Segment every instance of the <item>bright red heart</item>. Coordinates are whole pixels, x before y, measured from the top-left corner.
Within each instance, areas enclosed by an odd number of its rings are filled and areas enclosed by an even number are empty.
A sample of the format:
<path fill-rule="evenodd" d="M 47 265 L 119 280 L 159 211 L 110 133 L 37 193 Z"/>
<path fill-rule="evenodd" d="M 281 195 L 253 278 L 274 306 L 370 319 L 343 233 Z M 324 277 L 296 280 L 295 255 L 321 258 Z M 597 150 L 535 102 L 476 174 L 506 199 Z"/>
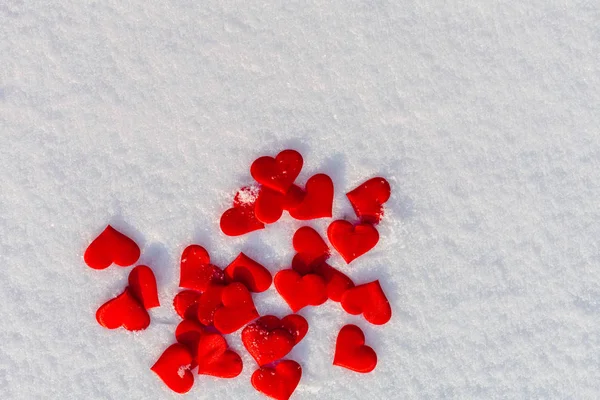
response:
<path fill-rule="evenodd" d="M 313 271 L 314 266 L 322 263 L 330 256 L 330 249 L 321 237 L 312 227 L 305 226 L 298 229 L 293 236 L 293 247 L 298 252 L 294 257 L 292 263 L 292 268 L 303 275 L 307 274 Z"/>
<path fill-rule="evenodd" d="M 328 238 L 332 245 L 340 254 L 348 264 L 360 256 L 372 249 L 377 243 L 379 239 L 379 233 L 373 225 L 366 223 L 362 223 L 354 226 L 350 222 L 342 220 L 336 220 L 329 225 L 327 232 Z"/>
<path fill-rule="evenodd" d="M 239 355 L 235 352 L 231 350 L 227 350 L 219 357 L 209 364 L 200 364 L 198 367 L 198 374 L 208 375 L 223 378 L 233 378 L 238 376 L 242 371 L 243 367 L 243 363 Z"/>
<path fill-rule="evenodd" d="M 251 321 L 257 318 L 259 315 L 254 305 L 251 294 L 243 284 L 239 283 L 232 283 L 225 288 L 222 292 L 221 299 L 223 306 L 218 309 L 214 314 L 214 327 L 220 332 L 224 334 L 233 333 Z"/>
<path fill-rule="evenodd" d="M 369 283 L 357 286 L 348 290 L 343 294 L 341 302 L 342 308 L 350 314 L 355 315 L 363 314 L 364 318 L 369 322 L 376 325 L 381 325 L 386 323 L 391 319 L 392 311 L 389 302 L 382 289 L 378 280 Z"/>
<path fill-rule="evenodd" d="M 221 297 L 225 286 L 221 285 L 210 285 L 199 299 L 197 309 L 197 317 L 198 321 L 205 325 L 211 325 L 214 321 L 214 317 L 215 313 L 222 305 Z"/>
<path fill-rule="evenodd" d="M 220 226 L 223 233 L 229 236 L 239 236 L 260 229 L 264 229 L 265 225 L 256 218 L 254 210 L 258 189 L 251 187 L 244 187 L 237 192 L 233 202 L 233 207 L 224 212 L 220 221 Z"/>
<path fill-rule="evenodd" d="M 228 265 L 224 271 L 227 278 L 230 282 L 239 282 L 243 284 L 252 292 L 258 293 L 266 291 L 270 286 L 272 282 L 272 277 L 270 272 L 266 268 L 243 253 L 240 253 L 237 258 Z"/>
<path fill-rule="evenodd" d="M 285 194 L 298 176 L 302 168 L 303 162 L 302 156 L 296 150 L 284 150 L 275 157 L 264 156 L 255 160 L 251 166 L 250 171 L 254 179 L 259 183 L 271 189 L 279 192 Z"/>
<path fill-rule="evenodd" d="M 304 307 L 309 305 L 316 306 L 324 303 L 327 299 L 326 287 L 322 277 L 314 274 L 309 274 L 302 276 L 292 269 L 280 270 L 275 276 L 274 281 L 276 289 L 294 312 L 298 311 Z"/>
<path fill-rule="evenodd" d="M 145 309 L 148 309 L 160 306 L 158 297 L 156 280 L 153 271 L 148 267 L 144 265 L 139 265 L 132 269 L 129 275 L 128 280 L 130 289 L 137 299 L 141 302 Z"/>
<path fill-rule="evenodd" d="M 187 348 L 180 344 L 174 344 L 167 348 L 158 360 L 150 369 L 157 374 L 168 387 L 175 392 L 182 394 L 188 392 L 194 384 L 194 377 L 190 370 L 193 361 L 192 356 Z"/>
<path fill-rule="evenodd" d="M 336 302 L 340 302 L 344 293 L 350 288 L 354 287 L 353 281 L 346 275 L 326 263 L 322 263 L 314 268 L 314 273 L 322 277 L 326 285 L 327 295 L 329 299 Z"/>
<path fill-rule="evenodd" d="M 205 331 L 205 327 L 199 323 L 193 320 L 183 320 L 177 327 L 175 332 L 176 340 L 181 344 L 185 346 L 189 350 L 191 354 L 197 354 L 198 348 L 198 344 L 200 337 Z"/>
<path fill-rule="evenodd" d="M 210 264 L 210 257 L 207 251 L 201 246 L 193 244 L 187 247 L 182 253 L 180 265 L 180 287 L 204 292 L 210 284 L 217 283 L 224 284 L 224 274 L 221 269 L 214 265 Z"/>
<path fill-rule="evenodd" d="M 305 318 L 297 314 L 290 314 L 280 320 L 278 317 L 271 315 L 265 315 L 256 320 L 256 324 L 263 327 L 268 330 L 273 330 L 282 328 L 288 331 L 294 337 L 294 345 L 300 342 L 304 338 L 308 331 L 309 326 Z"/>
<path fill-rule="evenodd" d="M 307 181 L 305 188 L 305 196 L 302 202 L 295 208 L 288 211 L 293 218 L 300 220 L 307 220 L 332 216 L 332 210 L 334 191 L 333 183 L 330 177 L 324 174 L 316 174 Z"/>
<path fill-rule="evenodd" d="M 94 269 L 104 269 L 114 263 L 120 266 L 129 266 L 135 263 L 140 258 L 140 248 L 134 241 L 125 235 L 108 225 L 102 233 L 91 242 L 84 254 L 84 260 L 87 265 Z"/>
<path fill-rule="evenodd" d="M 100 325 L 108 329 L 115 329 L 121 326 L 130 331 L 134 331 L 146 329 L 150 323 L 150 318 L 143 306 L 136 298 L 128 286 L 124 292 L 115 298 L 108 301 L 99 308 L 96 313 L 96 319 Z"/>
<path fill-rule="evenodd" d="M 180 292 L 174 297 L 173 304 L 175 310 L 180 317 L 184 319 L 190 319 L 194 320 L 197 319 L 197 314 L 198 304 L 202 295 L 198 292 L 190 290 L 185 290 Z"/>
<path fill-rule="evenodd" d="M 283 360 L 273 368 L 269 367 L 262 367 L 254 372 L 251 379 L 252 384 L 256 390 L 268 396 L 277 400 L 288 400 L 296 388 L 301 378 L 302 372 L 301 366 L 296 362 L 292 360 Z"/>
<path fill-rule="evenodd" d="M 380 222 L 383 212 L 383 205 L 389 198 L 391 193 L 390 184 L 383 178 L 377 177 L 369 180 L 363 183 L 353 190 L 346 194 L 353 207 L 356 214 L 363 222 L 367 222 L 375 224 Z"/>
<path fill-rule="evenodd" d="M 361 329 L 355 325 L 346 325 L 339 332 L 336 343 L 336 347 L 333 365 L 340 366 L 361 373 L 367 373 L 373 371 L 377 364 L 377 356 L 374 350 L 370 347 L 365 345 L 365 337 Z"/>
<path fill-rule="evenodd" d="M 199 365 L 208 365 L 219 359 L 228 347 L 226 340 L 221 334 L 214 332 L 204 332 L 199 339 L 197 348 L 196 359 Z"/>
<path fill-rule="evenodd" d="M 269 327 L 265 325 L 263 317 L 263 324 L 258 321 L 245 327 L 242 332 L 241 338 L 244 345 L 250 354 L 256 361 L 261 366 L 265 365 L 282 358 L 290 352 L 295 344 L 295 340 L 292 334 L 281 326 L 281 322 L 277 318 L 278 324 L 274 326 L 271 322 Z"/>
<path fill-rule="evenodd" d="M 281 218 L 284 210 L 289 210 L 298 207 L 304 198 L 305 194 L 302 189 L 295 185 L 292 185 L 288 191 L 284 194 L 266 187 L 262 187 L 256 200 L 254 211 L 257 219 L 266 224 L 270 224 L 275 222 Z"/>

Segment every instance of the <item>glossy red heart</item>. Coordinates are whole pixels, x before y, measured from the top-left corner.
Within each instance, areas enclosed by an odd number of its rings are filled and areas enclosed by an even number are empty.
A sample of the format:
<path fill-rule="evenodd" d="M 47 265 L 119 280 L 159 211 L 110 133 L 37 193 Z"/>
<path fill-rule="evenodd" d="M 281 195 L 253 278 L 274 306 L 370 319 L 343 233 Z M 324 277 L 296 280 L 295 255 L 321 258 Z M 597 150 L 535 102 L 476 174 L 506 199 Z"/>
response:
<path fill-rule="evenodd" d="M 198 344 L 200 337 L 205 331 L 205 327 L 199 323 L 194 320 L 186 319 L 181 322 L 177 327 L 175 333 L 176 338 L 177 342 L 185 346 L 193 355 L 197 354 L 198 348 Z M 195 367 L 195 364 L 192 366 Z"/>
<path fill-rule="evenodd" d="M 99 308 L 96 313 L 96 319 L 100 325 L 108 329 L 114 329 L 122 327 L 130 331 L 134 331 L 146 329 L 150 323 L 150 318 L 143 306 L 137 299 L 129 287 L 125 291 L 115 298 L 108 301 Z"/>
<path fill-rule="evenodd" d="M 198 304 L 202 295 L 198 292 L 190 290 L 185 290 L 180 292 L 174 297 L 173 304 L 175 310 L 180 317 L 184 319 L 190 319 L 197 320 L 197 314 Z"/>
<path fill-rule="evenodd" d="M 378 280 L 365 284 L 359 285 L 346 291 L 342 297 L 341 304 L 343 309 L 350 314 L 355 315 L 363 314 L 364 318 L 369 322 L 376 325 L 381 325 L 386 323 L 390 320 L 392 313 L 389 302 L 382 289 Z"/>
<path fill-rule="evenodd" d="M 140 258 L 140 248 L 134 241 L 125 235 L 108 225 L 102 233 L 91 242 L 84 254 L 84 260 L 87 265 L 94 269 L 104 269 L 114 263 L 120 266 L 129 266 L 135 263 Z"/>
<path fill-rule="evenodd" d="M 360 256 L 372 249 L 377 243 L 379 239 L 379 233 L 373 225 L 366 223 L 362 223 L 354 225 L 347 221 L 341 220 L 336 220 L 329 225 L 327 232 L 328 237 L 331 244 L 340 254 L 348 264 Z"/>
<path fill-rule="evenodd" d="M 212 363 L 219 359 L 228 347 L 226 340 L 221 334 L 214 332 L 204 332 L 199 339 L 197 347 L 196 360 L 199 365 L 207 365 Z"/>
<path fill-rule="evenodd" d="M 286 329 L 281 326 L 281 322 L 277 319 L 277 324 L 273 326 L 272 322 L 268 325 L 263 322 L 258 321 L 245 327 L 242 332 L 241 338 L 244 345 L 250 354 L 256 361 L 261 366 L 265 365 L 282 358 L 290 352 L 295 344 L 294 336 Z"/>
<path fill-rule="evenodd" d="M 340 302 L 344 293 L 350 288 L 354 287 L 353 281 L 347 276 L 338 270 L 326 263 L 322 263 L 313 269 L 314 273 L 322 277 L 325 283 L 328 298 L 336 302 Z"/>
<path fill-rule="evenodd" d="M 259 316 L 253 302 L 251 294 L 243 284 L 239 283 L 230 283 L 222 292 L 221 300 L 223 305 L 214 314 L 214 327 L 220 332 L 224 334 L 228 334 L 236 331 Z"/>
<path fill-rule="evenodd" d="M 225 287 L 224 285 L 210 285 L 199 299 L 197 309 L 197 317 L 198 321 L 207 326 L 213 324 L 215 312 L 222 306 L 222 294 Z"/>
<path fill-rule="evenodd" d="M 361 373 L 367 373 L 373 371 L 377 364 L 377 356 L 374 350 L 370 347 L 365 345 L 365 337 L 361 329 L 355 325 L 346 325 L 339 332 L 336 343 L 336 347 L 333 365 L 340 366 Z"/>
<path fill-rule="evenodd" d="M 225 280 L 223 271 L 217 266 L 210 264 L 210 257 L 207 251 L 201 246 L 193 244 L 187 247 L 182 253 L 180 265 L 180 287 L 204 292 L 211 283 L 223 284 Z"/>
<path fill-rule="evenodd" d="M 220 226 L 223 233 L 229 236 L 239 236 L 260 229 L 264 229 L 264 224 L 257 219 L 254 210 L 256 198 L 258 194 L 258 189 L 253 187 L 244 187 L 238 191 L 233 202 L 233 207 L 225 211 L 221 217 L 220 222 Z"/>
<path fill-rule="evenodd" d="M 383 212 L 383 204 L 389 199 L 391 192 L 390 186 L 386 179 L 380 177 L 376 177 L 365 182 L 346 194 L 347 197 L 351 203 L 356 214 L 360 218 L 362 222 L 367 222 L 375 224 L 380 222 Z"/>
<path fill-rule="evenodd" d="M 276 288 L 279 293 L 288 304 L 294 313 L 309 305 L 316 306 L 324 303 L 327 299 L 326 287 L 322 277 L 314 274 L 309 274 L 302 276 L 297 272 L 292 269 L 280 270 L 275 276 L 274 283 Z"/>
<path fill-rule="evenodd" d="M 284 150 L 278 154 L 275 158 L 267 156 L 260 157 L 253 162 L 250 169 L 251 174 L 257 182 L 271 189 L 279 192 L 285 194 L 298 176 L 302 168 L 303 162 L 302 156 L 296 150 Z"/>
<path fill-rule="evenodd" d="M 270 367 L 262 367 L 254 372 L 251 379 L 251 383 L 256 390 L 268 396 L 277 400 L 288 400 L 296 388 L 301 378 L 302 372 L 301 366 L 296 362 L 292 360 L 283 360 L 277 364 L 274 368 Z"/>
<path fill-rule="evenodd" d="M 303 201 L 295 208 L 288 211 L 293 218 L 300 220 L 307 220 L 332 216 L 332 210 L 334 191 L 333 183 L 330 177 L 324 174 L 316 174 L 307 181 L 305 188 L 305 195 Z"/>
<path fill-rule="evenodd" d="M 289 210 L 297 207 L 303 201 L 305 194 L 303 190 L 296 185 L 292 185 L 285 194 L 266 187 L 262 187 L 256 200 L 254 211 L 257 219 L 266 224 L 270 224 L 275 222 L 281 218 L 284 210 Z"/>
<path fill-rule="evenodd" d="M 128 277 L 129 287 L 134 295 L 141 303 L 145 309 L 148 309 L 160 306 L 158 296 L 156 280 L 153 271 L 148 267 L 144 265 L 139 265 L 132 269 Z"/>
<path fill-rule="evenodd" d="M 258 293 L 266 291 L 270 286 L 272 282 L 272 278 L 271 274 L 264 266 L 242 253 L 240 253 L 236 259 L 227 266 L 224 272 L 229 282 L 239 282 L 243 284 L 252 292 Z"/>
<path fill-rule="evenodd" d="M 208 375 L 223 378 L 233 378 L 238 376 L 242 372 L 243 366 L 242 360 L 238 354 L 231 350 L 227 350 L 217 358 L 211 364 L 198 364 L 198 374 Z"/>
<path fill-rule="evenodd" d="M 322 263 L 330 256 L 330 249 L 321 237 L 312 227 L 305 226 L 298 229 L 293 236 L 293 247 L 297 252 L 292 262 L 292 268 L 301 274 L 306 274 L 312 272 L 314 266 Z"/>
<path fill-rule="evenodd" d="M 165 350 L 165 351 L 157 361 L 150 369 L 157 374 L 166 385 L 172 390 L 177 393 L 183 394 L 189 391 L 193 385 L 194 381 L 194 377 L 190 370 L 193 361 L 192 356 L 187 348 L 180 344 L 173 344 Z"/>

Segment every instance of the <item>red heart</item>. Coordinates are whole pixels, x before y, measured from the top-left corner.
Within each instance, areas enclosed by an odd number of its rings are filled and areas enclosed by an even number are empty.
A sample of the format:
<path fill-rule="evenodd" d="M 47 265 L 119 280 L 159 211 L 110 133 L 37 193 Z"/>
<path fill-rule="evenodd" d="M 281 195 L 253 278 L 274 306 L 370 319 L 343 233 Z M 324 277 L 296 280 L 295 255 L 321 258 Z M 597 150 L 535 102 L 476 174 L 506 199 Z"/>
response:
<path fill-rule="evenodd" d="M 139 265 L 132 269 L 128 277 L 129 286 L 136 298 L 141 302 L 145 309 L 148 309 L 160 306 L 158 297 L 156 280 L 153 271 L 148 267 L 144 265 Z"/>
<path fill-rule="evenodd" d="M 214 265 L 210 264 L 210 257 L 207 251 L 201 246 L 193 244 L 187 247 L 182 253 L 180 265 L 180 280 L 179 287 L 196 290 L 204 292 L 211 283 L 224 283 L 224 275 L 221 269 Z"/>
<path fill-rule="evenodd" d="M 96 318 L 99 324 L 104 327 L 110 329 L 115 329 L 122 326 L 128 330 L 133 331 L 146 329 L 150 323 L 150 318 L 143 306 L 136 298 L 128 286 L 124 292 L 115 298 L 108 301 L 99 308 L 96 313 Z"/>
<path fill-rule="evenodd" d="M 342 220 L 336 220 L 329 225 L 327 232 L 328 238 L 332 245 L 340 254 L 348 264 L 360 256 L 372 249 L 377 243 L 379 239 L 379 234 L 373 225 L 366 223 L 362 223 L 354 226 L 350 222 Z"/>
<path fill-rule="evenodd" d="M 176 340 L 181 344 L 185 346 L 189 350 L 191 354 L 197 354 L 198 348 L 198 344 L 200 337 L 205 331 L 205 327 L 199 323 L 193 320 L 189 320 L 185 319 L 177 327 L 175 332 Z M 193 364 L 192 368 L 196 366 Z"/>
<path fill-rule="evenodd" d="M 305 188 L 305 196 L 302 202 L 295 208 L 288 211 L 293 218 L 300 220 L 307 220 L 332 216 L 332 210 L 334 191 L 333 183 L 330 177 L 324 174 L 316 174 L 307 181 Z"/>
<path fill-rule="evenodd" d="M 228 347 L 226 340 L 221 334 L 214 332 L 205 332 L 200 336 L 197 347 L 196 360 L 200 366 L 208 365 L 219 359 Z"/>
<path fill-rule="evenodd" d="M 294 313 L 309 305 L 316 306 L 324 303 L 327 299 L 326 287 L 322 277 L 314 274 L 309 274 L 302 276 L 292 269 L 280 270 L 275 276 L 274 281 L 276 289 L 288 304 Z"/>
<path fill-rule="evenodd" d="M 292 185 L 286 193 L 286 195 L 266 187 L 262 187 L 256 200 L 254 211 L 257 219 L 266 224 L 270 224 L 275 222 L 281 218 L 284 210 L 289 210 L 298 207 L 304 198 L 305 194 L 302 189 L 295 185 Z"/>
<path fill-rule="evenodd" d="M 225 288 L 222 292 L 221 299 L 223 306 L 214 313 L 214 327 L 220 332 L 224 334 L 231 334 L 259 316 L 253 302 L 251 294 L 243 284 L 239 283 L 232 283 Z"/>
<path fill-rule="evenodd" d="M 353 190 L 347 193 L 346 195 L 352 205 L 357 216 L 364 222 L 375 223 L 379 223 L 383 214 L 383 205 L 389 198 L 391 193 L 390 184 L 383 178 L 377 177 L 369 180 L 363 183 Z"/>
<path fill-rule="evenodd" d="M 365 337 L 361 329 L 355 325 L 346 325 L 339 332 L 336 343 L 336 347 L 333 365 L 340 366 L 361 373 L 367 373 L 372 371 L 376 367 L 377 361 L 377 356 L 374 350 L 370 347 L 365 345 Z"/>
<path fill-rule="evenodd" d="M 194 377 L 190 370 L 191 365 L 193 361 L 192 356 L 187 348 L 180 344 L 174 344 L 167 348 L 158 360 L 150 369 L 157 374 L 169 388 L 175 392 L 182 394 L 188 392 L 194 384 Z"/>
<path fill-rule="evenodd" d="M 255 217 L 254 206 L 258 191 L 252 187 L 243 187 L 236 195 L 233 202 L 233 207 L 224 212 L 220 220 L 220 226 L 223 233 L 229 236 L 239 236 L 260 229 L 264 229 L 264 224 Z"/>
<path fill-rule="evenodd" d="M 322 277 L 326 285 L 327 297 L 333 301 L 340 302 L 344 293 L 350 288 L 354 287 L 353 281 L 346 275 L 326 263 L 322 263 L 314 268 L 314 273 Z"/>
<path fill-rule="evenodd" d="M 243 367 L 243 363 L 239 355 L 235 352 L 231 350 L 226 350 L 223 354 L 210 364 L 202 365 L 201 363 L 198 367 L 198 374 L 208 375 L 223 378 L 233 378 L 239 375 L 242 371 Z"/>
<path fill-rule="evenodd" d="M 198 301 L 197 316 L 198 321 L 205 325 L 209 325 L 213 323 L 215 313 L 222 305 L 221 297 L 225 286 L 221 285 L 211 285 L 202 295 Z"/>
<path fill-rule="evenodd" d="M 91 242 L 84 254 L 84 260 L 87 265 L 94 269 L 104 269 L 114 263 L 120 266 L 128 266 L 133 264 L 140 258 L 140 250 L 137 244 L 131 239 L 113 228 L 109 224 L 102 233 Z"/>
<path fill-rule="evenodd" d="M 304 226 L 297 230 L 293 237 L 293 247 L 298 252 L 294 257 L 291 267 L 301 274 L 306 274 L 312 272 L 313 267 L 325 261 L 330 256 L 330 249 L 321 237 L 312 227 Z"/>
<path fill-rule="evenodd" d="M 285 194 L 298 176 L 302 168 L 303 162 L 302 156 L 296 150 L 284 150 L 275 157 L 264 156 L 257 159 L 252 163 L 250 170 L 254 179 L 261 184 L 280 193 Z"/>
<path fill-rule="evenodd" d="M 282 358 L 290 352 L 295 344 L 295 340 L 292 334 L 281 326 L 281 321 L 277 318 L 277 325 L 270 321 L 265 322 L 264 316 L 256 322 L 245 327 L 242 332 L 242 342 L 250 354 L 256 361 L 261 366 L 265 365 Z"/>
<path fill-rule="evenodd" d="M 292 360 L 283 360 L 273 368 L 269 367 L 262 367 L 254 372 L 251 379 L 252 384 L 256 390 L 268 396 L 277 400 L 288 400 L 296 388 L 301 378 L 302 372 L 301 366 L 296 362 Z"/>
<path fill-rule="evenodd" d="M 201 293 L 195 291 L 189 290 L 185 290 L 180 292 L 174 297 L 173 304 L 175 310 L 180 317 L 184 319 L 196 319 L 197 315 L 198 303 L 201 297 Z"/>
<path fill-rule="evenodd" d="M 272 282 L 272 277 L 270 272 L 266 268 L 243 253 L 240 253 L 236 259 L 230 264 L 226 268 L 224 272 L 230 282 L 239 282 L 245 285 L 250 291 L 258 293 L 266 291 L 270 286 Z"/>
<path fill-rule="evenodd" d="M 376 325 L 381 325 L 386 323 L 390 320 L 392 313 L 389 302 L 382 289 L 378 280 L 369 283 L 360 285 L 350 289 L 345 292 L 342 297 L 341 304 L 343 309 L 350 314 L 355 315 L 363 314 L 364 318 L 369 322 Z"/>
<path fill-rule="evenodd" d="M 271 315 L 262 316 L 255 322 L 266 329 L 271 330 L 282 328 L 288 331 L 294 337 L 294 344 L 299 343 L 305 336 L 308 331 L 309 326 L 305 318 L 297 314 L 290 314 L 280 320 L 278 317 Z"/>

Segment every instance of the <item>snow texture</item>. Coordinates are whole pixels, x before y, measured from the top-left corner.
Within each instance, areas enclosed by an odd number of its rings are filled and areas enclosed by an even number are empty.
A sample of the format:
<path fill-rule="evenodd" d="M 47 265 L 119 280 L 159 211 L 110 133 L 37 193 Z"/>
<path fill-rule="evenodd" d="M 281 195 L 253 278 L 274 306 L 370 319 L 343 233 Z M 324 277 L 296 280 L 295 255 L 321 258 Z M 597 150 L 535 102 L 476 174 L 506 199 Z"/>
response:
<path fill-rule="evenodd" d="M 178 319 L 170 304 L 177 289 L 180 251 L 193 242 L 206 246 L 216 264 L 225 267 L 241 250 L 275 272 L 291 264 L 293 231 L 304 224 L 288 217 L 262 231 L 238 238 L 225 237 L 218 229 L 218 219 L 240 187 L 253 183 L 248 170 L 254 158 L 294 147 L 306 158 L 299 184 L 318 171 L 331 175 L 335 185 L 335 218 L 354 218 L 344 194 L 368 178 L 382 175 L 393 187 L 376 248 L 347 267 L 338 254 L 331 262 L 359 283 L 379 279 L 393 306 L 393 319 L 381 328 L 344 313 L 335 302 L 301 311 L 311 326 L 307 336 L 290 355 L 305 371 L 293 399 L 344 399 L 539 398 L 594 399 L 600 397 L 600 28 L 600 2 L 580 0 L 486 1 L 385 0 L 233 1 L 2 0 L 0 8 L 0 399 L 262 399 L 249 383 L 255 363 L 241 345 L 239 332 L 226 338 L 243 357 L 244 372 L 232 381 L 200 376 L 188 396 L 173 395 L 149 368 L 173 339 Z M 145 332 L 108 331 L 95 323 L 95 309 L 124 289 L 129 269 L 114 266 L 101 272 L 86 267 L 82 257 L 85 247 L 109 222 L 142 245 L 141 261 L 156 271 L 162 307 L 151 310 L 152 324 Z M 360 325 L 380 359 L 374 373 L 362 375 L 332 365 L 335 336 L 346 322 Z M 290 310 L 272 288 L 254 297 L 260 312 L 283 316 Z M 328 220 L 309 222 L 323 234 Z"/>

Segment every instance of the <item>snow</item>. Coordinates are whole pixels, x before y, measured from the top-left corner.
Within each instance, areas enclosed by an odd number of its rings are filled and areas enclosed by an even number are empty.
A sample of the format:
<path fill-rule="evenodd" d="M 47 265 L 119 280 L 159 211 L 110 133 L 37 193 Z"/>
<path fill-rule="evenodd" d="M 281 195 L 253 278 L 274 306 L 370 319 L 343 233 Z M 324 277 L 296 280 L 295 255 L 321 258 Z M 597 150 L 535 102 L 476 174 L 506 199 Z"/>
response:
<path fill-rule="evenodd" d="M 310 0 L 305 2 L 205 1 L 132 1 L 3 0 L 0 9 L 0 399 L 261 399 L 249 383 L 255 364 L 240 343 L 239 332 L 226 338 L 244 359 L 242 376 L 229 380 L 200 376 L 187 396 L 171 394 L 149 368 L 173 339 L 178 319 L 170 304 L 178 288 L 178 263 L 182 250 L 192 242 L 206 246 L 214 263 L 224 267 L 242 251 L 274 272 L 291 264 L 291 237 L 302 223 L 286 217 L 267 229 L 238 238 L 225 237 L 218 229 L 219 218 L 239 188 L 253 183 L 248 170 L 253 159 L 294 147 L 306 160 L 298 184 L 317 172 L 329 173 L 335 185 L 335 218 L 354 217 L 343 194 L 374 175 L 388 178 L 392 187 L 376 248 L 347 267 L 336 253 L 330 261 L 360 284 L 379 278 L 395 313 L 387 326 L 372 326 L 360 317 L 346 315 L 335 302 L 301 311 L 311 325 L 307 336 L 289 355 L 303 366 L 303 377 L 292 399 L 519 398 L 595 399 L 600 395 L 600 133 L 600 30 L 600 2 L 576 0 L 490 1 L 370 1 Z M 162 308 L 151 310 L 152 326 L 139 333 L 103 330 L 93 318 L 97 307 L 124 289 L 129 269 L 90 270 L 82 261 L 85 247 L 109 222 L 142 245 L 141 263 L 151 266 L 157 275 Z M 374 373 L 362 375 L 331 365 L 336 334 L 347 323 L 359 324 L 380 359 Z M 260 313 L 284 316 L 289 310 L 272 288 L 254 298 Z M 324 235 L 328 220 L 308 223 Z"/>

